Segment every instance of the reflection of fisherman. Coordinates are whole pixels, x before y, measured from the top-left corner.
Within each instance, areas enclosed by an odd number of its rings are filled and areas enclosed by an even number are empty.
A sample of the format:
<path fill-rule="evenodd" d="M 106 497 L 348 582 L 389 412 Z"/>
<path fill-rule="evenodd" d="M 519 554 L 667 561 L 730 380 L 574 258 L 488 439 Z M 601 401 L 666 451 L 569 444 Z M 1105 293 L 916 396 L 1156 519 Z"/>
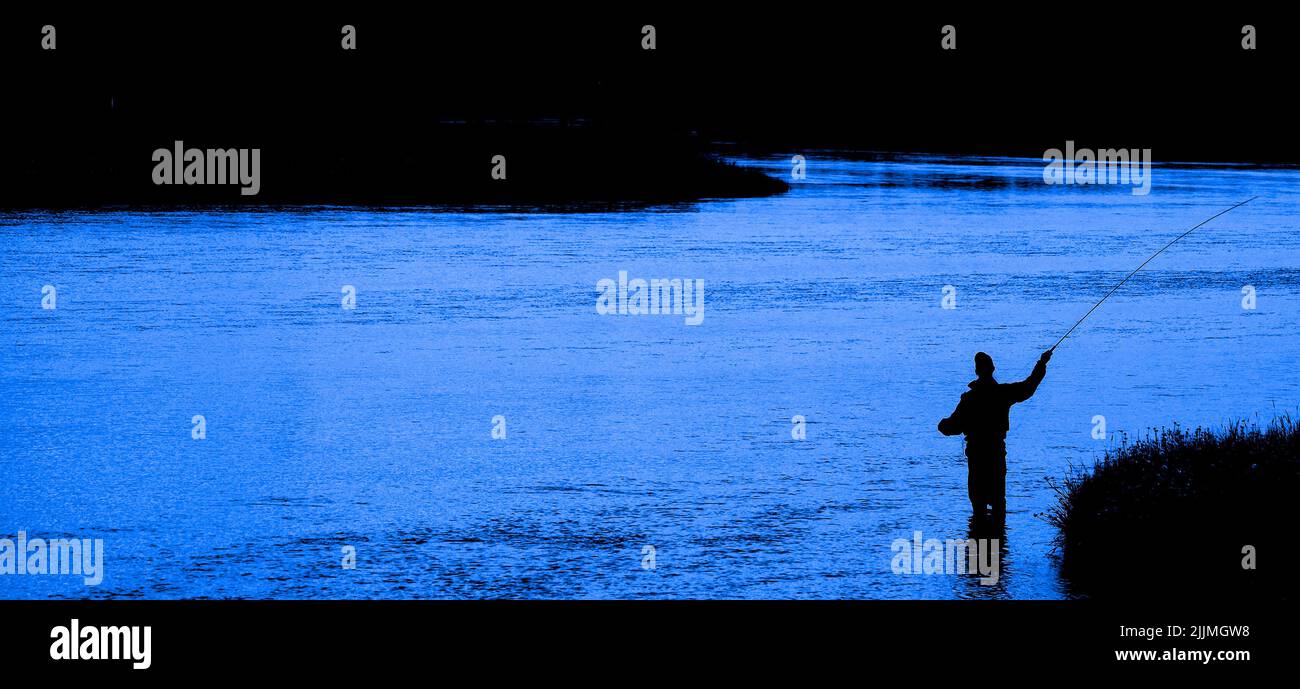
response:
<path fill-rule="evenodd" d="M 996 514 L 1005 514 L 1005 488 L 1006 460 L 1005 437 L 1009 427 L 1009 410 L 1012 405 L 1030 399 L 1046 374 L 1046 365 L 1053 352 L 1049 350 L 1042 354 L 1029 377 L 1020 383 L 1000 384 L 993 377 L 994 365 L 990 356 L 982 351 L 975 355 L 976 380 L 969 384 L 970 390 L 962 394 L 958 405 L 950 416 L 939 422 L 938 430 L 945 435 L 966 434 L 965 452 L 968 460 L 968 491 L 973 510 L 981 515 L 989 505 Z"/>

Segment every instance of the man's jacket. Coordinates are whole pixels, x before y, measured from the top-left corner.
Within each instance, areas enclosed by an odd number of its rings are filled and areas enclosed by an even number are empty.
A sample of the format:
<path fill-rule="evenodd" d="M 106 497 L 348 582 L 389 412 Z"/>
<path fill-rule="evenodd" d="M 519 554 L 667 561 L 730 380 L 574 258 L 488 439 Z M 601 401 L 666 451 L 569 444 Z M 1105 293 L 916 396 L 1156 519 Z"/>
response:
<path fill-rule="evenodd" d="M 978 442 L 984 440 L 1003 440 L 1009 428 L 1009 411 L 1011 406 L 1029 399 L 1035 392 L 1046 374 L 1046 365 L 1041 359 L 1035 366 L 1029 377 L 1017 383 L 1001 384 L 991 377 L 978 379 L 969 383 L 970 390 L 962 394 L 958 405 L 951 415 L 939 422 L 938 430 L 946 436 L 965 434 L 968 442 Z"/>

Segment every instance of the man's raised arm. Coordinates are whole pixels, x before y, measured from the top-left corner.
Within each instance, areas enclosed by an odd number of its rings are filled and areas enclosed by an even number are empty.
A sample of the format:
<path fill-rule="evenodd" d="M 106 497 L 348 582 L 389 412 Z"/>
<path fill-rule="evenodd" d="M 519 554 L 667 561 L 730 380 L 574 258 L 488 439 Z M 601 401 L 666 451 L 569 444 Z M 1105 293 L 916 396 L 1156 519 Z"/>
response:
<path fill-rule="evenodd" d="M 1018 383 L 1009 384 L 1010 399 L 1013 404 L 1025 401 L 1032 396 L 1045 376 L 1046 370 L 1046 364 L 1052 356 L 1052 350 L 1047 350 L 1041 355 L 1028 378 Z"/>

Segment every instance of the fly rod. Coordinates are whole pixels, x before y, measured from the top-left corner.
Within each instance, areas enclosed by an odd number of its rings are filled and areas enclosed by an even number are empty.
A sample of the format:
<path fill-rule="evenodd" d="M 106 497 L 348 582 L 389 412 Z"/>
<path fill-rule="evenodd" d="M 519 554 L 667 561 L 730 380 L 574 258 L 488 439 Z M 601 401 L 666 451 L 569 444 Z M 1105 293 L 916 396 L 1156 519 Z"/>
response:
<path fill-rule="evenodd" d="M 1234 205 L 1199 223 L 1172 240 L 1144 261 L 1115 286 L 1100 300 L 1095 304 L 1053 345 L 1049 351 L 1053 351 L 1094 311 L 1134 275 L 1150 262 L 1175 243 L 1188 235 L 1192 232 L 1219 217 L 1256 199 L 1256 196 Z"/>

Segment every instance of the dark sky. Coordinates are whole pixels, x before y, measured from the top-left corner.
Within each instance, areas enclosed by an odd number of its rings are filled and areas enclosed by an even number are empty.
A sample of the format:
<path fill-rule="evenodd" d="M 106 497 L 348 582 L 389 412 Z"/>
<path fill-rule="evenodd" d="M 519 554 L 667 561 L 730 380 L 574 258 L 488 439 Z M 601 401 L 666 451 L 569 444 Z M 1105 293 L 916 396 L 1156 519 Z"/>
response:
<path fill-rule="evenodd" d="M 335 11 L 242 17 L 230 12 L 90 16 L 64 10 L 49 16 L 5 17 L 0 29 L 6 77 L 3 95 L 9 163 L 3 180 L 11 191 L 38 178 L 45 187 L 82 184 L 65 173 L 67 159 L 98 170 L 138 164 L 152 149 L 179 139 L 210 145 L 352 152 L 403 149 L 390 163 L 410 166 L 437 155 L 442 121 L 530 121 L 546 118 L 595 123 L 632 142 L 692 135 L 699 141 L 730 141 L 783 151 L 811 147 L 1039 155 L 1069 139 L 1088 147 L 1152 148 L 1156 160 L 1298 161 L 1291 103 L 1297 52 L 1284 19 L 1239 11 L 1184 10 L 1177 16 L 1110 14 L 990 16 L 925 7 L 899 11 L 864 10 L 802 15 L 782 4 L 750 16 L 695 13 L 669 16 L 653 9 L 616 16 L 571 10 L 565 15 L 487 7 L 470 14 L 396 14 L 359 16 Z M 358 51 L 340 50 L 340 27 L 348 22 L 358 29 Z M 57 51 L 40 50 L 40 27 L 49 22 L 57 27 Z M 1259 50 L 1241 50 L 1241 25 L 1257 25 Z M 957 51 L 940 49 L 941 26 L 957 26 Z M 641 25 L 656 25 L 657 50 L 641 50 Z"/>

